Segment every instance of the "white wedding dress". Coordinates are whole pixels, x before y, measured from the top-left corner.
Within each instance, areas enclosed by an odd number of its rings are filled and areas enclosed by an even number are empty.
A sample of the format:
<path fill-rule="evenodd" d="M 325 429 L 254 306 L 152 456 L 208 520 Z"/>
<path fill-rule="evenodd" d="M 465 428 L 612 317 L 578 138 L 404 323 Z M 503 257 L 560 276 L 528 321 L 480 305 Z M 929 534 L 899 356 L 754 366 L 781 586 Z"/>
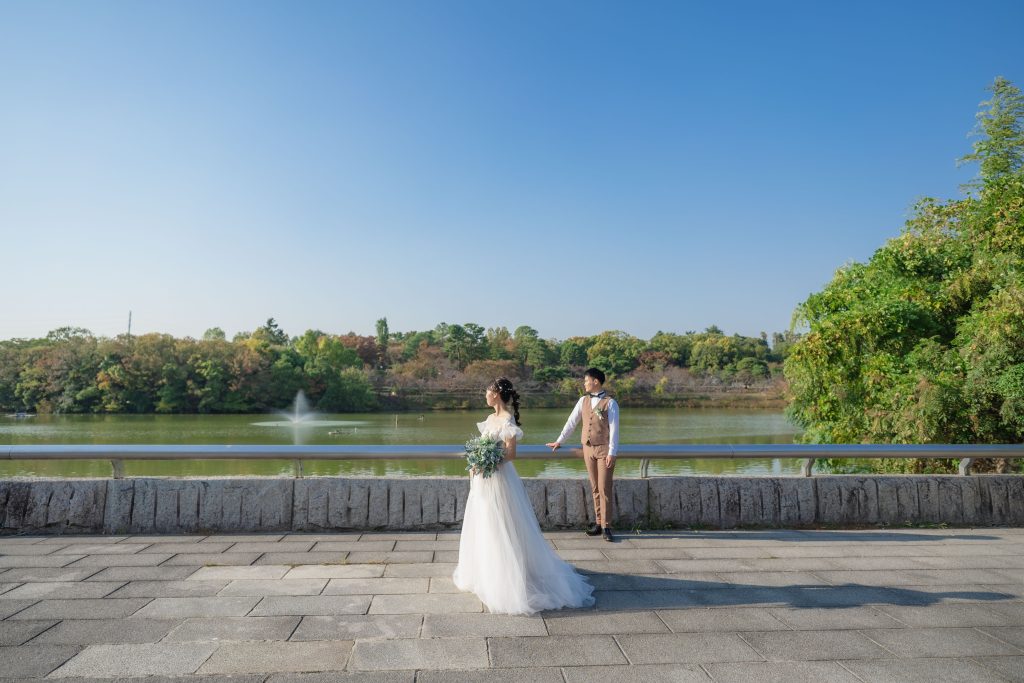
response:
<path fill-rule="evenodd" d="M 541 610 L 594 605 L 593 588 L 574 568 L 559 557 L 543 536 L 523 483 L 511 461 L 504 461 L 491 476 L 473 475 L 466 505 L 460 540 L 459 561 L 452 578 L 457 588 L 475 593 L 491 613 L 532 614 Z M 482 434 L 491 434 L 503 440 L 512 437 L 520 440 L 523 434 L 511 416 L 504 418 L 492 415 L 477 425 Z"/>

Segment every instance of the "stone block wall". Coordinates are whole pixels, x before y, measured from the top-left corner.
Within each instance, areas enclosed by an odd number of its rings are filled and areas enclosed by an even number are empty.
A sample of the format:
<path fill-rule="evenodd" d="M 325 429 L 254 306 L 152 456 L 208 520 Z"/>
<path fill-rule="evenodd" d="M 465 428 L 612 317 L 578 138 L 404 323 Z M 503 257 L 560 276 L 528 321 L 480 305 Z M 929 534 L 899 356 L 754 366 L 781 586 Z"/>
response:
<path fill-rule="evenodd" d="M 357 530 L 364 529 L 403 530 L 458 528 L 462 520 L 470 484 L 466 478 L 250 478 L 201 479 L 43 480 L 0 480 L 0 533 L 166 533 Z M 1024 477 L 1017 475 L 985 475 L 965 477 L 945 475 L 790 477 L 691 476 L 617 480 L 615 484 L 615 513 L 618 529 L 679 527 L 730 528 L 755 526 L 781 528 L 939 523 L 970 526 L 1024 526 Z M 541 526 L 546 529 L 581 527 L 594 521 L 588 481 L 579 479 L 524 479 L 528 495 Z"/>

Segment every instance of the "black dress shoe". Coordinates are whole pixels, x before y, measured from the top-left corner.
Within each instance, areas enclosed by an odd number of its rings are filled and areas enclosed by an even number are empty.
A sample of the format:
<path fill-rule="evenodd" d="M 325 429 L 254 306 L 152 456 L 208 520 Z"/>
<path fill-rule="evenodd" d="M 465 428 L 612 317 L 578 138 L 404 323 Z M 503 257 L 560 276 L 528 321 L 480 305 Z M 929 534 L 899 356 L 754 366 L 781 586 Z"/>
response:
<path fill-rule="evenodd" d="M 591 524 L 585 531 L 586 535 L 591 536 L 596 536 L 601 535 L 602 531 L 602 526 L 595 524 Z"/>
<path fill-rule="evenodd" d="M 604 526 L 603 531 L 603 536 L 605 541 L 611 542 L 615 541 L 610 528 Z"/>

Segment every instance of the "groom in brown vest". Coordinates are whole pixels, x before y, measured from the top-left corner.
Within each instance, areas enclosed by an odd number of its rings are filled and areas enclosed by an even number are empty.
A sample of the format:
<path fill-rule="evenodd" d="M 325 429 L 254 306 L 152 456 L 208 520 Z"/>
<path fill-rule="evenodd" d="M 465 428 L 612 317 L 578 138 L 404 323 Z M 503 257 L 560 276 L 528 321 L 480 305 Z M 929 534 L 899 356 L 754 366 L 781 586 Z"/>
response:
<path fill-rule="evenodd" d="M 618 446 L 619 414 L 617 403 L 602 390 L 606 375 L 598 368 L 590 368 L 584 372 L 583 382 L 586 393 L 576 404 L 557 440 L 546 444 L 554 452 L 571 433 L 582 419 L 582 440 L 584 456 L 594 500 L 595 523 L 586 530 L 587 535 L 593 536 L 602 535 L 606 541 L 614 541 L 611 530 L 613 515 L 613 476 L 615 459 Z"/>

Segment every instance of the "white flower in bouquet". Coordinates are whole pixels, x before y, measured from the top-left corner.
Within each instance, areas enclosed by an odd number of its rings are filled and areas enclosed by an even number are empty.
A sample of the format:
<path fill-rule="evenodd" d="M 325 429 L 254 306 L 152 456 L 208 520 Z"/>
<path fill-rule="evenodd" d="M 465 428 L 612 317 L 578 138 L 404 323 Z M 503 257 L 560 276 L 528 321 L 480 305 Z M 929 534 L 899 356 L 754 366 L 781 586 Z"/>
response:
<path fill-rule="evenodd" d="M 465 446 L 467 465 L 466 470 L 468 471 L 482 474 L 485 478 L 491 476 L 497 469 L 504 456 L 504 443 L 489 434 L 469 439 Z"/>

